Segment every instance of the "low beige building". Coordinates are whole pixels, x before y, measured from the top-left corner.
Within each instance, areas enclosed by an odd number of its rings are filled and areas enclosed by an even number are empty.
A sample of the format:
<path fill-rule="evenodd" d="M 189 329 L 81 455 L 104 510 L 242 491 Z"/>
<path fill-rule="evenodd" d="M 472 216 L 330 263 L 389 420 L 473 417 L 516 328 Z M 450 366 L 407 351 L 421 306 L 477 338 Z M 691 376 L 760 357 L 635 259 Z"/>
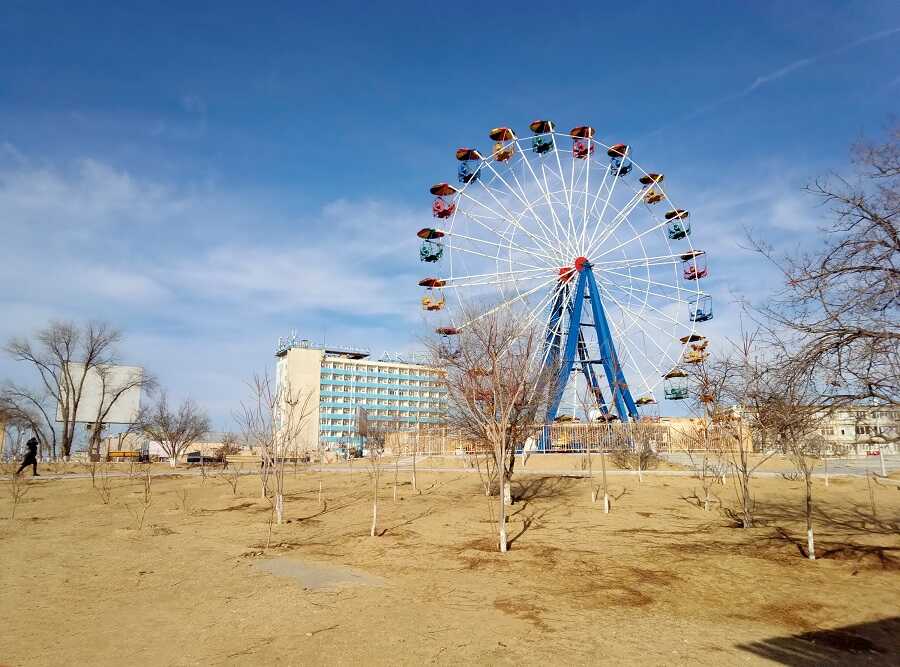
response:
<path fill-rule="evenodd" d="M 886 454 L 897 454 L 900 449 L 900 405 L 870 406 L 856 405 L 834 409 L 824 416 L 819 432 L 838 452 L 861 455 L 882 451 Z"/>
<path fill-rule="evenodd" d="M 100 442 L 100 455 L 102 460 L 107 460 L 111 458 L 127 457 L 136 453 L 149 457 L 153 460 L 168 460 L 168 455 L 160 443 L 149 440 L 141 434 L 129 433 L 127 434 L 116 434 L 105 437 Z M 228 434 L 212 432 L 188 446 L 179 458 L 179 462 L 184 462 L 189 454 L 202 451 L 203 456 L 216 457 L 228 438 Z"/>

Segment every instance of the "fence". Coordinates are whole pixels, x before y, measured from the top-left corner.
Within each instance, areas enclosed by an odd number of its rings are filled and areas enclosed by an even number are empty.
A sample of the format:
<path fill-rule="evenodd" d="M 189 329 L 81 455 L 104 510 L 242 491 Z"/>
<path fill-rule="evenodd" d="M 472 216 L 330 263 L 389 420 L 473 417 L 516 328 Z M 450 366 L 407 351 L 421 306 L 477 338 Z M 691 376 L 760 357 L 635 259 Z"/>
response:
<path fill-rule="evenodd" d="M 573 453 L 606 450 L 649 450 L 657 452 L 669 452 L 714 450 L 718 451 L 742 448 L 752 451 L 752 443 L 749 429 L 722 427 L 715 424 L 707 428 L 693 424 L 687 425 L 640 421 L 625 423 L 557 423 L 534 427 L 533 434 L 525 443 L 516 443 L 516 448 L 535 453 Z M 484 445 L 462 437 L 444 428 L 424 431 L 401 431 L 392 433 L 386 438 L 385 447 L 392 454 L 442 455 L 469 454 L 485 449 Z"/>

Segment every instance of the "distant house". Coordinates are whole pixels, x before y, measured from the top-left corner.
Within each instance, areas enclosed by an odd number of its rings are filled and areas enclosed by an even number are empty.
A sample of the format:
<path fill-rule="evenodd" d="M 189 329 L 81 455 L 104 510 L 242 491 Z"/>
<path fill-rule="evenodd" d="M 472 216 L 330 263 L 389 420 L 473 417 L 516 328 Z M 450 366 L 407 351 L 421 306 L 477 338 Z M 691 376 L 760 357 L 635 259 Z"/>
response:
<path fill-rule="evenodd" d="M 900 450 L 900 405 L 865 406 L 853 405 L 834 409 L 825 417 L 820 427 L 820 434 L 837 450 L 852 454 L 863 455 L 871 452 L 882 451 L 886 454 L 897 454 Z"/>
<path fill-rule="evenodd" d="M 162 444 L 148 439 L 142 434 L 129 433 L 107 436 L 101 440 L 100 451 L 102 458 L 106 459 L 118 452 L 129 452 L 138 451 L 154 460 L 168 460 L 168 455 L 163 448 Z M 210 432 L 205 437 L 189 446 L 181 456 L 178 462 L 184 462 L 190 453 L 200 452 L 205 456 L 215 457 L 226 441 L 229 434 L 222 432 Z"/>

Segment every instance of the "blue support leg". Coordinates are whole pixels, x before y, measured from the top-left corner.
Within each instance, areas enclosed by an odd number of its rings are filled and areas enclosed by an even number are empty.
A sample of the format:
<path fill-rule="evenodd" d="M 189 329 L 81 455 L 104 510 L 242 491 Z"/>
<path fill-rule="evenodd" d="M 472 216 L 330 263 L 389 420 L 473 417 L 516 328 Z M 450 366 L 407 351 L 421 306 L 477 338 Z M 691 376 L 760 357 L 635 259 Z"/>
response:
<path fill-rule="evenodd" d="M 545 365 L 555 365 L 559 355 L 561 332 L 558 327 L 563 313 L 563 308 L 567 291 L 565 284 L 560 283 L 556 288 L 557 292 L 554 299 L 546 334 L 544 354 Z"/>
<path fill-rule="evenodd" d="M 581 365 L 581 369 L 585 377 L 587 384 L 593 395 L 602 414 L 607 415 L 609 410 L 599 385 L 596 372 L 594 368 L 594 360 L 590 360 L 588 351 L 583 331 L 579 331 L 578 352 Z"/>
<path fill-rule="evenodd" d="M 623 422 L 638 418 L 638 412 L 617 356 L 611 333 L 600 298 L 599 292 L 592 269 L 588 264 L 582 271 L 579 280 L 585 279 L 589 292 L 593 317 L 600 347 L 602 361 L 607 381 L 612 392 L 614 402 L 619 418 Z"/>
<path fill-rule="evenodd" d="M 558 372 L 554 398 L 547 415 L 547 421 L 551 422 L 555 419 L 570 374 L 574 363 L 578 340 L 580 332 L 580 326 L 585 287 L 585 271 L 579 272 L 579 274 L 570 309 L 570 322 L 562 362 Z"/>

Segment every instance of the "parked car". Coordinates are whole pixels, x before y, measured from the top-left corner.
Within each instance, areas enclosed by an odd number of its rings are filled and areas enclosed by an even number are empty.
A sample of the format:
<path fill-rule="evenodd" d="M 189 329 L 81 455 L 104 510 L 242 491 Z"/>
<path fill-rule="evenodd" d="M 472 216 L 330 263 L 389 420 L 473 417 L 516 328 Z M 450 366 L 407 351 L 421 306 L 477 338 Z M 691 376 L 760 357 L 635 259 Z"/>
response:
<path fill-rule="evenodd" d="M 214 454 L 209 454 L 203 455 L 201 460 L 201 452 L 191 452 L 187 454 L 186 460 L 187 464 L 219 464 L 224 462 L 223 458 Z"/>

